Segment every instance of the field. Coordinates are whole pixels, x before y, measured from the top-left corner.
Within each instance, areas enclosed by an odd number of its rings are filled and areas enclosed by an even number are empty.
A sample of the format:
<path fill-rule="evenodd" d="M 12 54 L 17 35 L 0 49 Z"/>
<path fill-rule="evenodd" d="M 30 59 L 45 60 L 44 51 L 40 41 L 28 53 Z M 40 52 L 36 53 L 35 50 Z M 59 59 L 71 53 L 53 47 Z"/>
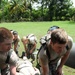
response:
<path fill-rule="evenodd" d="M 50 22 L 23 22 L 9 23 L 0 23 L 0 27 L 5 27 L 11 30 L 12 29 L 18 31 L 18 33 L 20 36 L 21 39 L 22 37 L 32 33 L 35 34 L 38 40 L 36 41 L 38 41 L 37 46 L 38 49 L 40 45 L 39 43 L 39 39 L 47 33 L 47 31 L 49 28 L 50 27 L 54 25 L 56 25 L 60 27 L 60 28 L 64 28 L 67 32 L 69 36 L 70 35 L 73 39 L 74 43 L 75 41 L 75 22 L 69 21 L 54 21 Z M 75 70 L 66 66 L 64 66 L 63 69 L 64 75 L 75 75 Z M 21 56 L 21 52 L 25 50 L 24 49 L 22 42 L 20 40 L 20 44 L 19 53 Z"/>

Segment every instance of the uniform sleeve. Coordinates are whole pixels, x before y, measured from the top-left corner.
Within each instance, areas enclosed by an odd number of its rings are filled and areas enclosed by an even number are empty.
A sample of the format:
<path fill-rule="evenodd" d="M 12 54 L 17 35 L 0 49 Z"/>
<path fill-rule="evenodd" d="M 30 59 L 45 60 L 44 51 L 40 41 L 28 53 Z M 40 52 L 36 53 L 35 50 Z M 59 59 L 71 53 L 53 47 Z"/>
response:
<path fill-rule="evenodd" d="M 20 36 L 18 34 L 18 43 L 20 40 Z"/>
<path fill-rule="evenodd" d="M 19 59 L 19 58 L 14 51 L 15 50 L 13 50 L 10 56 L 9 64 L 15 66 L 16 66 L 17 62 Z"/>
<path fill-rule="evenodd" d="M 40 59 L 43 65 L 44 63 L 44 65 L 48 63 L 48 59 L 46 54 L 46 50 L 45 50 L 42 48 L 39 53 L 39 57 L 38 55 L 39 59 L 39 61 Z"/>
<path fill-rule="evenodd" d="M 68 36 L 68 46 L 70 51 L 73 45 L 73 41 L 72 37 Z"/>

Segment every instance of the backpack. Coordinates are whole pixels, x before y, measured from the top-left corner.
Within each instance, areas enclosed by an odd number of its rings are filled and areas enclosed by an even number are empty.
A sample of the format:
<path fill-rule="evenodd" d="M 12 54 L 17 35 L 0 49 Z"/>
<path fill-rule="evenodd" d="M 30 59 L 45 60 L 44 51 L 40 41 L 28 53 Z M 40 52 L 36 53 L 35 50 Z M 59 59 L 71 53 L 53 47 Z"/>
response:
<path fill-rule="evenodd" d="M 50 41 L 51 36 L 50 38 L 50 34 L 47 34 L 41 38 L 40 39 L 40 43 L 43 44 L 47 42 L 49 39 Z"/>
<path fill-rule="evenodd" d="M 28 38 L 30 41 L 33 36 L 34 38 L 34 40 L 37 44 L 37 39 L 35 35 L 34 34 L 30 34 L 27 36 L 25 37 Z"/>

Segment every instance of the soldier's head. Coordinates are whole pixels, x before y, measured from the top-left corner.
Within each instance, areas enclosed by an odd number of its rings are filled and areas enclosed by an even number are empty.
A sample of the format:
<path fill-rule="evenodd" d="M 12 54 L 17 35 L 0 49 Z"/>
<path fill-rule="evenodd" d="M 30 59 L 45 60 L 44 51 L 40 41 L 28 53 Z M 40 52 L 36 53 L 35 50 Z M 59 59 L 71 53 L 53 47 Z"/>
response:
<path fill-rule="evenodd" d="M 65 47 L 68 41 L 68 37 L 67 32 L 63 29 L 59 28 L 61 29 L 56 29 L 52 31 L 51 36 L 51 45 L 54 50 L 58 53 L 62 52 L 62 51 Z"/>
<path fill-rule="evenodd" d="M 10 30 L 13 36 L 13 40 L 19 39 L 18 38 L 18 32 L 14 30 Z"/>
<path fill-rule="evenodd" d="M 2 27 L 0 27 L 0 51 L 7 51 L 11 49 L 11 48 L 13 37 L 9 29 Z"/>
<path fill-rule="evenodd" d="M 29 40 L 28 40 L 26 36 L 25 36 L 21 38 L 21 41 L 24 43 L 22 44 L 27 44 Z"/>

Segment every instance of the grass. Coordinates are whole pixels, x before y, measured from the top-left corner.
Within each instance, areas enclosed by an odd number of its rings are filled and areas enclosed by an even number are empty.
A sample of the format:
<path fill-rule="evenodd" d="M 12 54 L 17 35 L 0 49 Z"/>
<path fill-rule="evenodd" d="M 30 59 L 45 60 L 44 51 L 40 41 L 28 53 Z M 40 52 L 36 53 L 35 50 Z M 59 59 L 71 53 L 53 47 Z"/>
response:
<path fill-rule="evenodd" d="M 18 31 L 18 33 L 20 36 L 21 39 L 22 37 L 27 35 L 31 33 L 35 34 L 38 40 L 36 41 L 38 41 L 37 46 L 38 49 L 40 45 L 39 43 L 39 39 L 47 33 L 48 28 L 54 25 L 56 25 L 60 27 L 65 29 L 67 31 L 68 35 L 70 35 L 73 39 L 74 43 L 75 41 L 75 22 L 69 21 L 54 21 L 50 22 L 23 22 L 9 23 L 0 23 L 0 27 L 5 27 L 9 29 L 12 29 Z M 66 66 L 63 67 L 64 75 L 75 75 L 75 70 Z M 21 52 L 25 50 L 24 49 L 22 42 L 20 40 L 20 44 L 19 53 L 21 56 Z"/>

